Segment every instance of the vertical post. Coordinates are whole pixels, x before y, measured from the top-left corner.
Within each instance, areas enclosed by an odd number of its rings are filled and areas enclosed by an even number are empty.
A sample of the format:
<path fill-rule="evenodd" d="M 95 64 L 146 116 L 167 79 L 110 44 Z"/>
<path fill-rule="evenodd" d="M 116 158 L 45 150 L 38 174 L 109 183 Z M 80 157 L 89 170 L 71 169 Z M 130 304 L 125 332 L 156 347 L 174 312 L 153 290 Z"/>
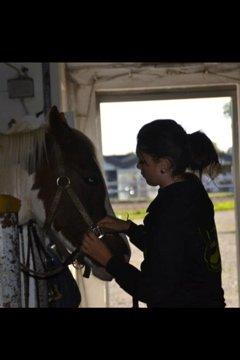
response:
<path fill-rule="evenodd" d="M 44 115 L 46 115 L 50 108 L 51 104 L 51 96 L 50 77 L 50 63 L 42 63 L 42 67 L 43 85 L 43 97 L 44 103 L 43 105 Z"/>
<path fill-rule="evenodd" d="M 239 201 L 240 195 L 240 168 L 239 164 L 240 158 L 240 146 L 239 142 L 240 132 L 240 110 L 239 106 L 240 94 L 240 88 L 237 84 L 236 91 L 232 97 L 232 120 L 233 142 L 233 158 L 234 182 L 235 187 L 234 191 L 235 209 L 236 233 L 236 242 L 237 260 L 237 264 L 238 298 L 238 307 L 240 304 L 240 205 Z"/>
<path fill-rule="evenodd" d="M 20 208 L 20 200 L 17 199 L 9 195 L 0 195 L 0 307 L 9 308 L 22 307 L 21 300 L 21 282 L 20 259 L 19 241 L 18 232 L 18 212 Z"/>
<path fill-rule="evenodd" d="M 106 280 L 105 284 L 106 288 L 105 292 L 106 290 L 106 307 L 109 308 L 110 306 L 110 295 L 109 288 L 109 284 Z"/>

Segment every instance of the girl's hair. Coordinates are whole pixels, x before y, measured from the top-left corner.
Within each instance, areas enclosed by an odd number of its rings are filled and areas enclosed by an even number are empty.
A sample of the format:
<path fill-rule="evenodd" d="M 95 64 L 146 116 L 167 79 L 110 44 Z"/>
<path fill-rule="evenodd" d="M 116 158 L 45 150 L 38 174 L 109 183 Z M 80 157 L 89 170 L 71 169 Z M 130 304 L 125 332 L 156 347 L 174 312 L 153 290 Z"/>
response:
<path fill-rule="evenodd" d="M 181 125 L 177 124 L 177 121 L 166 119 L 168 120 L 155 120 L 143 126 L 140 130 L 137 136 L 137 147 L 136 152 L 139 153 L 144 152 L 150 155 L 155 159 L 166 158 L 171 162 L 173 175 L 181 175 L 188 169 L 192 170 L 193 172 L 198 171 L 200 176 L 204 173 L 208 174 L 211 178 L 215 177 L 220 170 L 221 167 L 218 159 L 218 155 L 211 140 L 207 137 L 205 133 L 198 131 L 188 135 Z"/>

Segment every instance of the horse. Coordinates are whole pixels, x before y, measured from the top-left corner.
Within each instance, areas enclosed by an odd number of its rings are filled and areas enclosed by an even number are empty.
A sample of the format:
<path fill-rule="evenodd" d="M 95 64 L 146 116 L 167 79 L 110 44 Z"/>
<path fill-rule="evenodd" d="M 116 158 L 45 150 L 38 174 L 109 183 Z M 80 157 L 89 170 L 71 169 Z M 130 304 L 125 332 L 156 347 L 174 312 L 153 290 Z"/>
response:
<path fill-rule="evenodd" d="M 89 229 L 95 232 L 113 253 L 128 262 L 131 255 L 130 247 L 126 235 L 122 234 L 101 234 L 100 230 L 96 225 L 98 221 L 108 214 L 115 216 L 110 202 L 105 180 L 98 161 L 94 144 L 84 133 L 69 126 L 63 113 L 59 112 L 56 106 L 52 106 L 45 120 L 35 128 L 30 125 L 30 129 L 14 120 L 7 134 L 0 134 L 0 167 L 2 175 L 0 181 L 0 193 L 15 196 L 21 200 L 21 206 L 18 216 L 19 225 L 25 225 L 32 221 L 36 223 L 40 233 L 48 237 L 62 250 L 61 255 L 65 260 L 75 254 L 79 255 L 79 251 L 84 233 Z M 75 262 L 83 262 L 86 267 L 90 267 L 93 275 L 88 280 L 83 279 L 82 272 L 78 272 L 78 284 L 86 306 L 91 293 L 88 287 L 88 283 L 92 277 L 91 289 L 101 281 L 112 281 L 112 276 L 99 264 L 84 254 L 75 258 Z M 96 296 L 96 290 L 93 296 Z"/>

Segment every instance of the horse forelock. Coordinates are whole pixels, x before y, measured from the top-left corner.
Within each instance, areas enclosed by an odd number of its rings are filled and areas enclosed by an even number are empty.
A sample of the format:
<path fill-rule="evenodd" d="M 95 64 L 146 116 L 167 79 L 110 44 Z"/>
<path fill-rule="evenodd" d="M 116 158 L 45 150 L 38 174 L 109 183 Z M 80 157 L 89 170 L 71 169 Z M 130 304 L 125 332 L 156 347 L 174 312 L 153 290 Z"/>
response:
<path fill-rule="evenodd" d="M 96 152 L 95 147 L 93 143 L 85 134 L 78 130 L 74 129 L 73 130 L 73 139 L 72 137 L 73 143 L 72 141 L 73 148 L 80 148 L 80 146 L 83 151 L 83 153 L 87 154 L 93 158 L 94 159 L 96 159 Z"/>

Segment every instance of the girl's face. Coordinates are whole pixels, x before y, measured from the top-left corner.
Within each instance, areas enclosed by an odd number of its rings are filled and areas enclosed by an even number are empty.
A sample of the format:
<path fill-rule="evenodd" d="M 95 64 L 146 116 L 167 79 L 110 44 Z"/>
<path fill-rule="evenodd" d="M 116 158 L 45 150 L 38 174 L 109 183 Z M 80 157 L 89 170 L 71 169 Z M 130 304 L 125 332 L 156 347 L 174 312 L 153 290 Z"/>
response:
<path fill-rule="evenodd" d="M 152 156 L 146 153 L 142 152 L 137 154 L 138 156 L 138 161 L 137 168 L 141 170 L 141 173 L 143 177 L 144 177 L 148 185 L 155 186 L 160 185 L 161 187 L 161 176 L 162 178 L 161 171 L 161 160 L 157 161 L 151 157 Z"/>

